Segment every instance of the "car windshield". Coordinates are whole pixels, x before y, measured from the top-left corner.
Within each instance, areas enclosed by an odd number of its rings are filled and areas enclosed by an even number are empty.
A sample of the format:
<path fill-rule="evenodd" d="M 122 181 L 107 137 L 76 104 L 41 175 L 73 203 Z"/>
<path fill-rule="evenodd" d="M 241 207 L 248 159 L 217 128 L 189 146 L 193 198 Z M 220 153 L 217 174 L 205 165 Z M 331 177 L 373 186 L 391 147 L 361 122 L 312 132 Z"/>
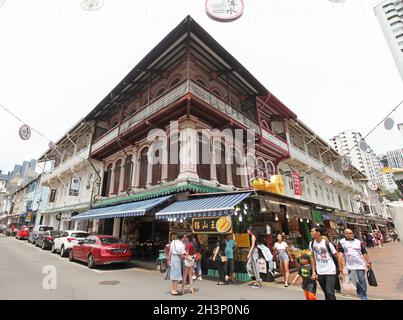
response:
<path fill-rule="evenodd" d="M 101 243 L 104 245 L 112 244 L 121 243 L 121 241 L 120 240 L 116 238 L 112 238 L 108 237 L 109 238 L 100 238 Z"/>
<path fill-rule="evenodd" d="M 88 237 L 88 234 L 86 233 L 81 232 L 79 233 L 73 233 L 72 232 L 71 237 L 80 238 L 84 238 Z"/>

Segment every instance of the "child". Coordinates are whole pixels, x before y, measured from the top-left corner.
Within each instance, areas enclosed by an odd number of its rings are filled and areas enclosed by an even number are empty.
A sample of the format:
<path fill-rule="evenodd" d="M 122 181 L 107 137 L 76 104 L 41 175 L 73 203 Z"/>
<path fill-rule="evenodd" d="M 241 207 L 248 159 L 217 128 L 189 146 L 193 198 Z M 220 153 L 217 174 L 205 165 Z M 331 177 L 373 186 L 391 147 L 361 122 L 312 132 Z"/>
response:
<path fill-rule="evenodd" d="M 301 265 L 300 266 L 298 270 L 298 273 L 294 279 L 291 284 L 294 285 L 299 278 L 301 276 L 303 280 L 302 285 L 302 290 L 303 288 L 305 294 L 306 300 L 316 300 L 316 292 L 317 286 L 316 281 L 311 279 L 312 275 L 312 268 L 310 262 L 310 256 L 307 254 L 303 254 L 300 258 Z"/>

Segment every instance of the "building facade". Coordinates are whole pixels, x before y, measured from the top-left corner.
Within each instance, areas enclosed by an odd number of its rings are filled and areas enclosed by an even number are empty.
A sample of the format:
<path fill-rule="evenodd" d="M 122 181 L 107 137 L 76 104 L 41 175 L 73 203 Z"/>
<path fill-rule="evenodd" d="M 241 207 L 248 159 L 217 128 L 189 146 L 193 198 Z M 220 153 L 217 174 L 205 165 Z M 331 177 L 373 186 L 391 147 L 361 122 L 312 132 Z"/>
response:
<path fill-rule="evenodd" d="M 375 14 L 377 18 L 383 33 L 401 77 L 403 80 L 403 0 L 387 0 L 382 2 L 374 8 Z"/>

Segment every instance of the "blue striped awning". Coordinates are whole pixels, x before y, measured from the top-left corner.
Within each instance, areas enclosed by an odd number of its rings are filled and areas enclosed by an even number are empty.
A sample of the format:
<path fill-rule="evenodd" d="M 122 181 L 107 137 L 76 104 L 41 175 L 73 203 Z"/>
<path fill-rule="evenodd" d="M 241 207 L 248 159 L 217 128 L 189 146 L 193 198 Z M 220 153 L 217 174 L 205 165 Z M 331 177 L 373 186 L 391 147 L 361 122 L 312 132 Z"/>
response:
<path fill-rule="evenodd" d="M 195 217 L 215 216 L 228 215 L 234 213 L 234 207 L 251 194 L 249 191 L 245 193 L 240 193 L 217 196 L 205 196 L 201 198 L 180 201 L 176 202 L 156 213 L 156 219 L 182 218 Z"/>
<path fill-rule="evenodd" d="M 111 218 L 120 218 L 140 216 L 144 216 L 147 210 L 149 210 L 157 206 L 172 197 L 172 195 L 157 198 L 134 202 L 122 204 L 104 208 L 92 209 L 88 211 L 72 217 L 71 219 L 72 221 L 79 220 L 104 219 Z"/>

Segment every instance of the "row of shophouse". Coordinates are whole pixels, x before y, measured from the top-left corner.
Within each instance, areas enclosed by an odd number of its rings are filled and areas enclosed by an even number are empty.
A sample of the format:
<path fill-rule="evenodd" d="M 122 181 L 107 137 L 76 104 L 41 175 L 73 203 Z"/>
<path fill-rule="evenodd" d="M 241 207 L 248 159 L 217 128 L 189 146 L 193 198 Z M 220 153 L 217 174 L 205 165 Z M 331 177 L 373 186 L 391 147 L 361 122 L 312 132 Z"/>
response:
<path fill-rule="evenodd" d="M 210 242 L 219 231 L 218 218 L 228 215 L 232 217 L 231 229 L 242 243 L 246 226 L 253 225 L 263 239 L 280 231 L 288 235 L 288 240 L 297 247 L 305 248 L 309 240 L 309 227 L 316 223 L 324 225 L 330 237 L 336 238 L 345 227 L 353 228 L 357 233 L 379 229 L 386 234 L 393 224 L 386 206 L 378 192 L 368 189 L 366 177 L 355 167 L 343 168 L 341 157 L 332 147 L 305 124 L 189 16 L 171 32 L 90 112 L 38 159 L 39 163 L 52 163 L 52 168 L 17 191 L 13 197 L 13 211 L 3 216 L 3 220 L 51 225 L 58 229 L 77 229 L 117 236 L 136 247 L 144 258 L 148 251 L 157 250 L 177 232 L 191 230 L 200 235 L 200 240 Z M 254 187 L 253 182 L 256 176 L 270 181 L 272 176 L 283 177 L 285 192 Z M 237 133 L 243 137 L 233 144 Z M 240 251 L 239 261 L 245 260 Z M 255 132 L 251 139 L 251 129 Z"/>

